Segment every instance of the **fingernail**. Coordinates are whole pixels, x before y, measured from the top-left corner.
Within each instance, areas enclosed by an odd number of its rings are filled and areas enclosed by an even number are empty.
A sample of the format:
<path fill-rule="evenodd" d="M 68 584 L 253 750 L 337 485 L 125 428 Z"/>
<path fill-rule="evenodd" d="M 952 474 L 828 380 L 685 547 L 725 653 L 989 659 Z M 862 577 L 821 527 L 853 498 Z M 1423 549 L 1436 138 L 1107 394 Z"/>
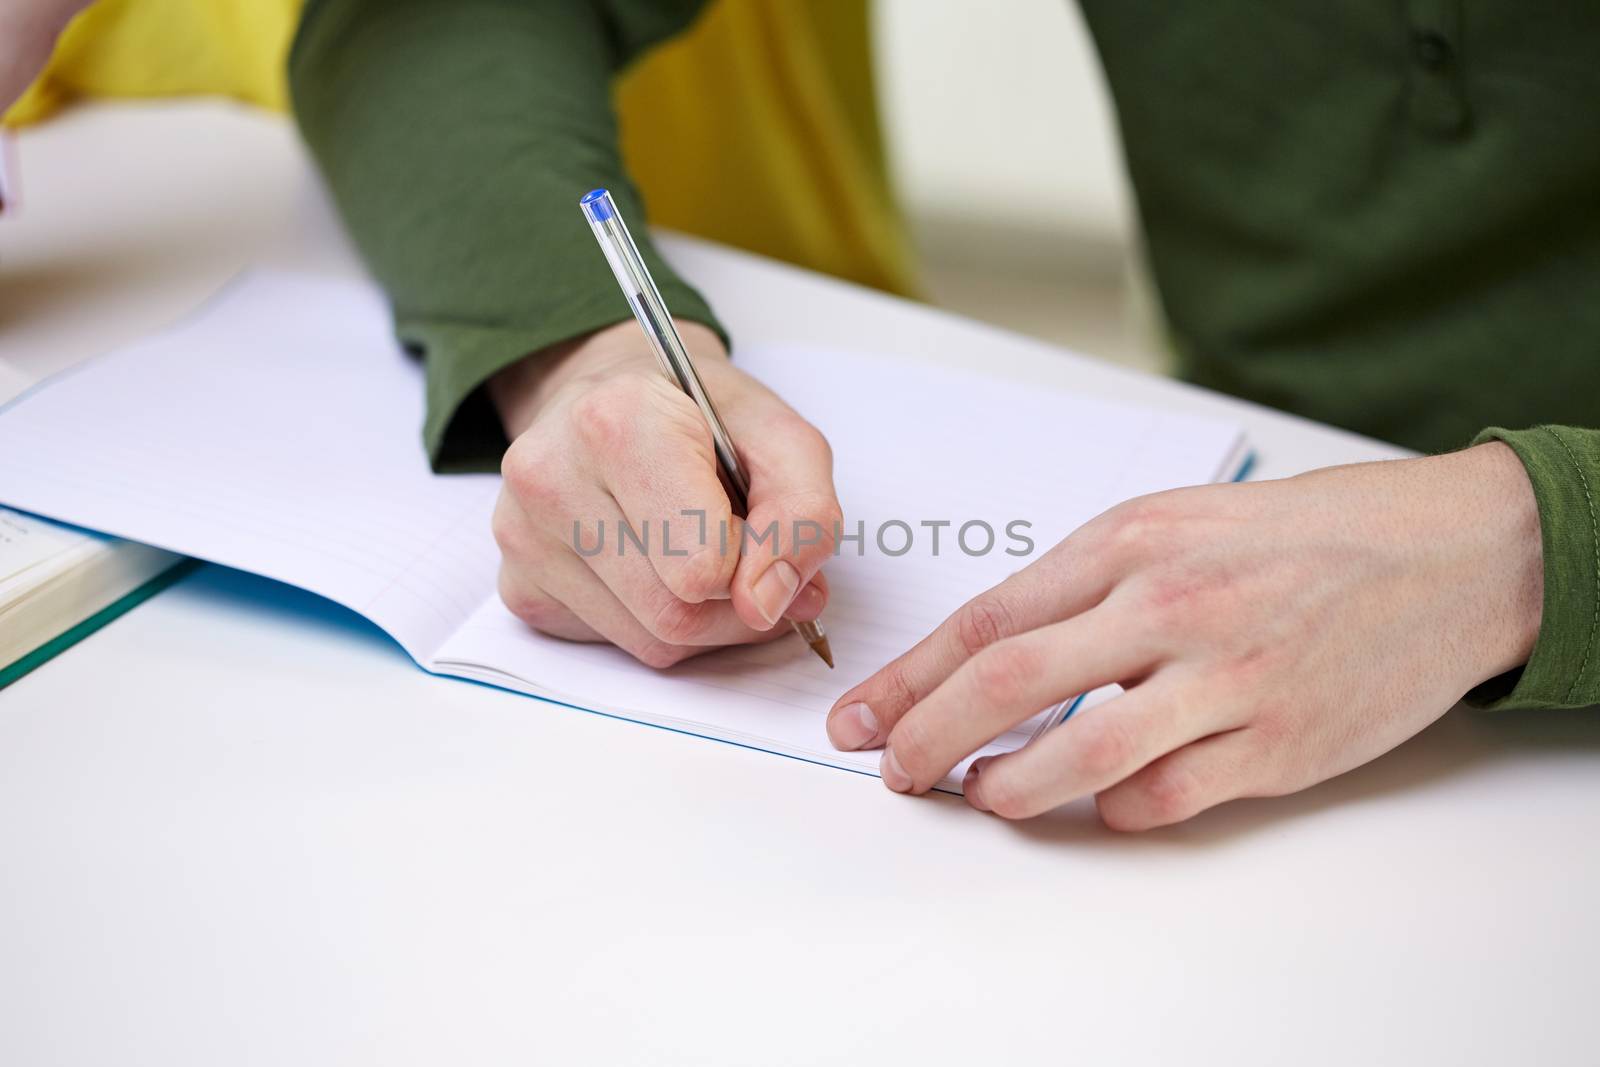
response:
<path fill-rule="evenodd" d="M 877 735 L 878 721 L 868 705 L 862 702 L 855 702 L 845 706 L 828 719 L 826 728 L 829 738 L 836 748 L 842 751 L 854 751 L 867 745 Z"/>
<path fill-rule="evenodd" d="M 983 764 L 986 760 L 975 760 L 963 777 L 963 794 L 970 805 L 980 811 L 987 812 L 991 810 L 982 799 L 979 784 Z"/>
<path fill-rule="evenodd" d="M 787 612 L 791 615 L 798 618 L 808 615 L 813 618 L 821 613 L 824 603 L 825 597 L 819 585 L 814 581 L 800 590 L 792 602 L 788 605 Z"/>
<path fill-rule="evenodd" d="M 886 748 L 880 763 L 880 775 L 887 786 L 892 790 L 899 793 L 907 792 L 912 787 L 912 781 L 901 766 L 891 749 Z"/>
<path fill-rule="evenodd" d="M 753 591 L 757 609 L 769 626 L 777 623 L 793 599 L 799 587 L 799 574 L 791 564 L 784 560 L 779 560 L 773 564 L 755 584 Z"/>

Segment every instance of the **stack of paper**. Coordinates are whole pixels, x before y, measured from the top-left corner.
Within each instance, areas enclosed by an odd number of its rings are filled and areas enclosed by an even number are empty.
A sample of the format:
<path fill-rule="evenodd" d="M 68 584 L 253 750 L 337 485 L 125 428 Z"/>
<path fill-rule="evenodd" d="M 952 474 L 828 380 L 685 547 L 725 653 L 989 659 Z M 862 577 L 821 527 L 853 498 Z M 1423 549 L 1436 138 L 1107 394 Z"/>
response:
<path fill-rule="evenodd" d="M 180 557 L 161 550 L 68 527 L 0 507 L 0 685 L 19 672 L 8 669 L 29 654 L 109 608 L 178 562 Z"/>

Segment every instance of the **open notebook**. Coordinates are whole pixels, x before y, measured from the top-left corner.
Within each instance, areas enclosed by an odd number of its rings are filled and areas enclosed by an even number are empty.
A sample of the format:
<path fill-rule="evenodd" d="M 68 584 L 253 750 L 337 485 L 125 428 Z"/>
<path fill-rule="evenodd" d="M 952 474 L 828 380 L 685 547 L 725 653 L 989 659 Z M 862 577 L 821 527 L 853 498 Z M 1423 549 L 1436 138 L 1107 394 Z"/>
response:
<path fill-rule="evenodd" d="M 827 566 L 833 596 L 825 615 L 838 670 L 827 671 L 796 638 L 706 655 L 664 672 L 645 668 L 613 648 L 543 638 L 509 615 L 494 593 L 498 554 L 488 528 L 498 477 L 431 475 L 418 439 L 423 401 L 420 368 L 394 345 L 382 296 L 367 284 L 259 272 L 239 280 L 185 324 L 51 380 L 0 411 L 0 503 L 279 579 L 345 604 L 389 632 L 422 667 L 646 723 L 875 775 L 878 753 L 836 753 L 824 736 L 824 714 L 840 693 L 916 642 L 966 599 L 1018 569 L 1080 524 L 1118 501 L 1159 489 L 1231 478 L 1244 460 L 1239 427 L 1198 417 L 1123 406 L 869 354 L 781 346 L 740 348 L 737 359 L 823 429 L 833 444 L 847 533 L 864 524 L 865 553 L 850 546 Z M 969 556 L 954 543 L 958 527 L 977 519 L 997 532 L 993 551 Z M 1007 526 L 1021 519 L 1036 548 L 1032 557 L 1007 555 Z M 1024 744 L 1043 717 L 1002 737 L 988 753 Z M 935 556 L 928 522 L 948 521 Z M 982 527 L 970 528 L 968 548 L 983 547 Z"/>

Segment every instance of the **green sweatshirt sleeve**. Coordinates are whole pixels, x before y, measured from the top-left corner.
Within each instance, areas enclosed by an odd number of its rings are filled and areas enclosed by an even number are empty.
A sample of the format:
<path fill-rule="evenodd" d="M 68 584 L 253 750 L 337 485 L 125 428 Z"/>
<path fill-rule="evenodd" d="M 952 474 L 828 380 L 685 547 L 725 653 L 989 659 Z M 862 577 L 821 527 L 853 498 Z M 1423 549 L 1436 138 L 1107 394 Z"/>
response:
<path fill-rule="evenodd" d="M 438 471 L 495 469 L 507 442 L 482 385 L 495 372 L 536 350 L 624 319 L 629 311 L 576 205 L 589 188 L 608 186 L 637 237 L 645 237 L 641 201 L 622 168 L 610 92 L 613 75 L 650 46 L 687 27 L 701 6 L 701 0 L 311 0 L 289 58 L 294 111 L 357 246 L 392 303 L 398 338 L 425 361 L 427 411 L 423 433 L 429 456 Z M 645 239 L 641 247 L 673 314 L 719 328 L 703 298 L 678 277 Z"/>
<path fill-rule="evenodd" d="M 1468 696 L 1470 702 L 1489 708 L 1570 708 L 1600 705 L 1600 431 L 1553 425 L 1522 430 L 1486 429 L 1473 443 L 1499 439 L 1509 445 L 1523 461 L 1537 498 L 1542 535 L 1544 584 L 1542 624 L 1532 655 L 1526 667 L 1485 684 Z"/>

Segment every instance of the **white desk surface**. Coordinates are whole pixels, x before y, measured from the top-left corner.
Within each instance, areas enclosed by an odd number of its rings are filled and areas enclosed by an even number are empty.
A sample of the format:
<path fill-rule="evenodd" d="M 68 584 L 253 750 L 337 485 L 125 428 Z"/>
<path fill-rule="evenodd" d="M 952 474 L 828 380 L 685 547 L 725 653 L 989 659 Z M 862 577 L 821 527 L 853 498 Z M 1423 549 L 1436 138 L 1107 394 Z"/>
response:
<path fill-rule="evenodd" d="M 1232 804 L 1178 828 L 1134 837 L 1110 834 L 1084 805 L 1020 826 L 978 815 L 955 799 L 892 796 L 877 781 L 542 704 L 507 692 L 424 675 L 374 628 L 316 598 L 258 579 L 208 567 L 0 694 L 0 1063 L 11 1065 L 694 1063 L 1594 1063 L 1600 1043 L 1590 1001 L 1600 942 L 1600 724 L 1585 715 L 1453 714 L 1414 742 L 1362 769 L 1293 798 Z M 128 339 L 182 313 L 247 260 L 336 272 L 353 270 L 289 129 L 278 121 L 215 104 L 93 108 L 21 137 L 24 213 L 0 223 L 0 366 L 21 381 Z M 709 292 L 738 336 L 869 346 L 1144 402 L 1226 411 L 1250 426 L 1264 477 L 1386 454 L 1383 447 L 1280 415 L 1108 367 L 892 299 L 700 244 L 673 242 L 672 254 Z"/>

